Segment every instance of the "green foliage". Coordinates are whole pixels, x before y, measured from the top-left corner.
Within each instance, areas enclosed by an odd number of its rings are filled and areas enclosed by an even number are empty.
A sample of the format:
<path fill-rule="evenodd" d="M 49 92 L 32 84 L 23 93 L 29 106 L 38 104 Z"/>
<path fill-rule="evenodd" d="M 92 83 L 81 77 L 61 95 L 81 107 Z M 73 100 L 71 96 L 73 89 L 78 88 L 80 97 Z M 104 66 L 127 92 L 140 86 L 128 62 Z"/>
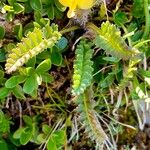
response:
<path fill-rule="evenodd" d="M 36 117 L 32 118 L 26 115 L 22 117 L 24 118 L 23 119 L 26 125 L 23 127 L 18 128 L 13 135 L 13 138 L 18 139 L 20 143 L 20 144 L 25 145 L 30 141 L 32 141 L 36 142 L 36 137 L 38 132 L 37 123 L 36 124 L 37 119 Z"/>
<path fill-rule="evenodd" d="M 64 146 L 65 136 L 65 132 L 62 130 L 58 131 L 55 131 L 51 136 L 47 144 L 47 150 L 51 150 L 51 149 L 55 150 L 62 149 L 63 144 Z"/>
<path fill-rule="evenodd" d="M 46 17 L 47 15 L 49 19 L 53 20 L 54 18 L 58 18 L 62 17 L 62 13 L 61 12 L 65 11 L 65 7 L 62 6 L 59 2 L 59 0 L 42 0 L 44 1 L 36 0 L 32 0 L 34 1 L 30 1 L 30 5 L 35 12 L 36 19 L 39 20 L 40 18 L 41 17 L 46 15 Z"/>
<path fill-rule="evenodd" d="M 34 0 L 30 1 L 30 3 L 31 7 L 35 10 L 41 10 L 42 8 L 42 4 L 40 0 Z"/>
<path fill-rule="evenodd" d="M 53 150 L 51 149 L 56 150 L 57 150 L 61 149 L 64 144 L 65 138 L 65 134 L 64 130 L 55 130 L 55 131 L 49 126 L 45 124 L 43 124 L 42 128 L 42 132 L 44 133 L 40 133 L 37 138 L 37 139 L 39 142 L 40 143 L 46 143 L 47 150 Z"/>
<path fill-rule="evenodd" d="M 62 56 L 57 47 L 54 47 L 52 51 L 50 56 L 52 63 L 53 64 L 57 66 L 61 66 L 62 64 L 63 59 Z"/>
<path fill-rule="evenodd" d="M 6 58 L 5 55 L 5 50 L 4 49 L 0 49 L 0 62 L 4 62 Z"/>
<path fill-rule="evenodd" d="M 72 93 L 75 97 L 76 95 L 75 102 L 78 106 L 77 112 L 78 111 L 80 115 L 81 122 L 83 122 L 83 126 L 85 127 L 85 131 L 87 132 L 88 136 L 89 137 L 93 140 L 94 140 L 100 145 L 105 142 L 106 138 L 106 135 L 101 126 L 96 116 L 93 108 L 91 105 L 92 94 L 90 90 L 87 90 L 92 83 L 92 78 L 93 78 L 92 74 L 93 70 L 93 66 L 92 68 L 93 63 L 91 60 L 93 51 L 92 50 L 92 44 L 88 42 L 85 40 L 81 40 L 76 49 L 76 58 L 74 64 L 73 84 L 73 88 Z"/>
<path fill-rule="evenodd" d="M 89 138 L 91 138 L 91 140 L 95 140 L 98 145 L 99 143 L 99 146 L 104 143 L 107 139 L 107 137 L 99 122 L 95 112 L 91 104 L 92 102 L 92 93 L 91 89 L 89 89 L 85 91 L 84 94 L 79 95 L 75 100 L 75 103 L 78 105 L 77 112 L 81 113 L 80 114 L 80 119 L 83 124 L 84 128 L 85 128 L 85 132 L 87 133 Z"/>
<path fill-rule="evenodd" d="M 2 110 L 0 110 L 0 137 L 1 139 L 2 134 L 6 133 L 10 131 L 10 123 L 9 119 L 5 116 Z"/>
<path fill-rule="evenodd" d="M 15 0 L 9 0 L 8 3 L 8 4 L 3 3 L 3 5 L 2 12 L 5 13 L 7 12 L 7 16 L 6 16 L 9 21 L 12 21 L 14 19 L 15 15 L 19 14 L 23 12 L 24 12 L 25 8 L 24 7 L 21 3 L 19 3 Z"/>
<path fill-rule="evenodd" d="M 137 53 L 136 50 L 133 49 L 126 44 L 124 40 L 121 36 L 121 32 L 113 25 L 111 24 L 107 21 L 108 22 L 102 23 L 101 28 L 100 30 L 99 28 L 98 36 L 97 34 L 95 41 L 93 42 L 97 45 L 96 46 L 101 48 L 105 50 L 106 52 L 106 53 L 110 54 L 115 57 L 124 59 L 126 60 L 132 58 Z"/>
<path fill-rule="evenodd" d="M 150 78 L 150 71 L 148 69 L 148 71 L 141 69 L 139 69 L 138 72 L 141 76 L 144 76 Z"/>
<path fill-rule="evenodd" d="M 35 89 L 37 90 L 38 85 L 37 78 L 36 74 L 32 74 L 34 75 L 27 77 L 26 81 L 25 82 L 23 87 L 23 91 L 28 94 L 32 93 Z"/>
<path fill-rule="evenodd" d="M 144 17 L 144 12 L 143 14 L 144 10 L 143 0 L 134 0 L 132 12 L 132 14 L 134 17 L 139 18 Z"/>
<path fill-rule="evenodd" d="M 73 84 L 73 89 L 72 91 L 73 95 L 79 95 L 83 93 L 84 93 L 85 89 L 91 84 L 92 80 L 92 76 L 93 68 L 92 69 L 93 62 L 91 60 L 92 56 L 92 52 L 93 53 L 91 48 L 92 44 L 87 42 L 86 40 L 81 40 L 79 44 L 76 49 L 76 59 L 74 63 L 74 67 Z"/>
<path fill-rule="evenodd" d="M 130 80 L 132 80 L 134 77 L 134 73 L 137 71 L 137 67 L 135 65 L 140 62 L 140 59 L 135 59 L 137 60 L 132 60 L 129 62 L 129 66 L 127 68 L 126 72 L 124 73 L 124 77 L 121 81 L 118 87 L 118 90 L 124 89 L 128 84 Z"/>
<path fill-rule="evenodd" d="M 18 86 L 18 80 L 19 76 L 12 76 L 11 78 L 6 81 L 5 86 L 7 88 L 14 88 L 17 84 Z"/>
<path fill-rule="evenodd" d="M 36 69 L 36 72 L 39 73 L 45 72 L 49 70 L 51 67 L 51 60 L 49 59 L 47 59 L 45 60 L 38 65 Z"/>
<path fill-rule="evenodd" d="M 62 6 L 59 2 L 59 0 L 18 0 L 8 0 L 8 4 L 4 3 L 1 3 L 2 7 L 3 7 L 2 9 L 3 13 L 7 13 L 7 19 L 11 21 L 14 19 L 15 15 L 22 13 L 28 13 L 32 11 L 34 11 L 35 15 L 37 20 L 41 19 L 44 16 L 48 16 L 48 18 L 52 20 L 56 17 L 58 18 L 62 17 L 62 12 L 65 11 L 65 7 Z M 38 15 L 38 19 L 37 17 Z"/>
<path fill-rule="evenodd" d="M 9 150 L 6 142 L 2 139 L 0 139 L 0 148 L 4 150 Z"/>
<path fill-rule="evenodd" d="M 15 71 L 26 62 L 31 58 L 37 55 L 46 49 L 49 48 L 53 47 L 55 43 L 59 40 L 61 35 L 60 34 L 57 30 L 57 28 L 54 24 L 52 27 L 46 26 L 43 30 L 36 28 L 35 28 L 33 32 L 29 32 L 26 38 L 23 38 L 21 43 L 17 44 L 17 47 L 11 50 L 11 51 L 8 56 L 5 70 L 6 70 L 7 73 L 11 73 L 11 72 Z"/>
<path fill-rule="evenodd" d="M 53 81 L 53 77 L 47 72 L 50 70 L 51 66 L 51 60 L 49 59 L 45 59 L 47 60 L 43 60 L 36 68 L 32 67 L 28 67 L 20 69 L 20 71 L 18 75 L 11 76 L 10 78 L 6 80 L 5 85 L 5 87 L 1 88 L 0 91 L 2 91 L 2 93 L 0 93 L 0 99 L 4 99 L 6 97 L 11 93 L 17 97 L 17 98 L 21 99 L 25 99 L 24 93 L 25 95 L 25 93 L 30 95 L 36 97 L 37 93 L 38 86 L 42 84 L 42 82 L 49 83 L 50 83 Z M 4 81 L 4 78 L 0 79 L 3 81 Z M 22 85 L 23 83 L 23 86 L 20 86 L 20 84 Z M 30 64 L 28 63 L 28 65 L 32 65 Z M 31 60 L 30 63 L 32 63 Z M 4 73 L 2 72 L 1 72 L 2 74 Z"/>
<path fill-rule="evenodd" d="M 14 28 L 14 33 L 16 34 L 16 38 L 19 40 L 21 40 L 23 36 L 23 29 L 22 24 L 17 24 Z"/>
<path fill-rule="evenodd" d="M 3 99 L 8 96 L 9 92 L 9 89 L 5 88 L 7 87 L 3 87 L 1 88 L 0 89 L 0 99 Z"/>
<path fill-rule="evenodd" d="M 1 26 L 0 27 L 0 39 L 2 39 L 4 37 L 5 33 L 5 29 Z"/>
<path fill-rule="evenodd" d="M 25 126 L 18 129 L 17 129 L 13 135 L 13 138 L 18 139 L 20 143 L 20 144 L 25 145 L 30 141 L 34 142 L 38 144 L 43 144 L 45 143 L 48 150 L 50 149 L 57 150 L 61 148 L 64 143 L 65 135 L 65 134 L 64 130 L 55 130 L 55 131 L 47 125 L 45 124 L 42 125 L 42 131 L 40 134 L 39 129 L 37 126 L 37 119 L 36 117 L 32 118 L 28 116 L 24 115 L 26 116 L 23 116 L 23 119 L 25 123 Z"/>
<path fill-rule="evenodd" d="M 116 25 L 120 26 L 128 22 L 128 19 L 125 13 L 120 11 L 119 11 L 115 13 L 114 16 L 114 21 L 116 24 Z"/>

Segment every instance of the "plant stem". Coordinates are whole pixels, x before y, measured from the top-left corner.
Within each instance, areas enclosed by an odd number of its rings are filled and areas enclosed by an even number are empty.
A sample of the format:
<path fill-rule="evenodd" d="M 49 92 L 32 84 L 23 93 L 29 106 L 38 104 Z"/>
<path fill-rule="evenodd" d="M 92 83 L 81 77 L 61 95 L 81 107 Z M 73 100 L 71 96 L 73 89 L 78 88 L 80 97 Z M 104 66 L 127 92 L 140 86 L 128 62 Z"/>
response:
<path fill-rule="evenodd" d="M 146 40 L 139 42 L 135 45 L 133 46 L 136 48 L 138 48 L 142 46 L 146 43 L 150 42 L 150 39 L 149 39 L 147 40 Z"/>
<path fill-rule="evenodd" d="M 74 26 L 66 29 L 61 30 L 60 33 L 62 34 L 66 34 L 64 33 L 70 32 L 81 28 L 77 26 Z"/>
<path fill-rule="evenodd" d="M 128 32 L 126 28 L 122 23 L 121 25 L 122 29 L 124 30 L 125 34 L 128 34 Z M 127 37 L 128 42 L 129 46 L 133 47 L 132 46 L 132 42 L 130 37 Z"/>
<path fill-rule="evenodd" d="M 150 18 L 149 20 L 150 17 L 148 5 L 148 0 L 144 0 L 144 6 L 145 20 L 145 30 L 143 35 L 143 39 L 147 39 L 148 35 L 149 35 L 150 25 Z"/>
<path fill-rule="evenodd" d="M 100 32 L 98 27 L 92 23 L 91 22 L 87 24 L 87 28 L 89 28 L 93 30 L 97 33 L 99 33 Z"/>

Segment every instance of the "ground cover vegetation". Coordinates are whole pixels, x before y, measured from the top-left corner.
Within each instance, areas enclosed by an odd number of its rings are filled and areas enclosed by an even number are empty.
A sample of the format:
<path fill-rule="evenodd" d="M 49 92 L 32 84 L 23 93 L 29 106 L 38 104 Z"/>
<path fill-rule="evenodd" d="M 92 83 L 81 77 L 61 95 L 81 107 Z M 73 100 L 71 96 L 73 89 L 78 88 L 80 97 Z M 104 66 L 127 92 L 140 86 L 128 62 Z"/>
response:
<path fill-rule="evenodd" d="M 150 87 L 150 13 L 149 11 L 150 5 L 149 0 L 64 0 L 1 0 L 0 3 L 0 150 L 101 150 L 148 150 L 150 146 Z"/>

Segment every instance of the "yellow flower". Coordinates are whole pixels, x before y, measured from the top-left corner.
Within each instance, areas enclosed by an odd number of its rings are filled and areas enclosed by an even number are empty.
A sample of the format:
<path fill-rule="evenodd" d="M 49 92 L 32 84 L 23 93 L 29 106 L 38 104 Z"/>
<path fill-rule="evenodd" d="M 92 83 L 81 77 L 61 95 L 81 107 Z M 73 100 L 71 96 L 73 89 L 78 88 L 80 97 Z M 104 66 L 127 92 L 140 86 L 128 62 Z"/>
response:
<path fill-rule="evenodd" d="M 75 11 L 77 8 L 82 9 L 89 9 L 94 5 L 94 1 L 96 0 L 59 0 L 59 1 L 63 6 L 68 7 L 69 7 L 69 10 L 67 14 L 68 18 L 70 18 L 74 16 L 75 15 Z"/>

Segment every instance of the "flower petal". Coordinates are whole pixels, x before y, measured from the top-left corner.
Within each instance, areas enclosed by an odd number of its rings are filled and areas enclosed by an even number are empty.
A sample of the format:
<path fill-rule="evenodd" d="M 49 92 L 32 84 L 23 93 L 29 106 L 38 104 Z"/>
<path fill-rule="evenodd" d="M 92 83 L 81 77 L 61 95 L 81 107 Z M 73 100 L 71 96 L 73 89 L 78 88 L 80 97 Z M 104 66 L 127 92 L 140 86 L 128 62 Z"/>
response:
<path fill-rule="evenodd" d="M 89 9 L 94 5 L 94 1 L 96 0 L 78 0 L 78 4 L 77 5 L 79 9 Z"/>
<path fill-rule="evenodd" d="M 66 7 L 70 7 L 72 5 L 73 1 L 74 0 L 59 0 L 59 1 L 62 5 Z"/>
<path fill-rule="evenodd" d="M 75 15 L 75 10 L 71 10 L 69 9 L 67 13 L 67 17 L 70 18 L 74 17 Z"/>

